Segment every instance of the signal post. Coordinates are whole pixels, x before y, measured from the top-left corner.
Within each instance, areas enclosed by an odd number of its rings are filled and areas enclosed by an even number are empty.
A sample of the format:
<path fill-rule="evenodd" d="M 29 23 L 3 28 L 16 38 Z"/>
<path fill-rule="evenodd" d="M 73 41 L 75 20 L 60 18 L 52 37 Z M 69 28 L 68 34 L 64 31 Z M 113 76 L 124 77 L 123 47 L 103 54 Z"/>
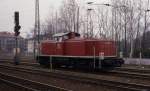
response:
<path fill-rule="evenodd" d="M 20 33 L 19 31 L 21 27 L 19 24 L 19 12 L 16 12 L 14 13 L 15 17 L 14 21 L 15 25 L 14 29 L 15 35 L 15 40 L 16 44 L 15 42 L 15 48 L 14 53 L 15 51 L 14 61 L 15 65 L 18 65 L 19 63 L 19 51 L 20 53 L 18 42 L 18 37 Z"/>

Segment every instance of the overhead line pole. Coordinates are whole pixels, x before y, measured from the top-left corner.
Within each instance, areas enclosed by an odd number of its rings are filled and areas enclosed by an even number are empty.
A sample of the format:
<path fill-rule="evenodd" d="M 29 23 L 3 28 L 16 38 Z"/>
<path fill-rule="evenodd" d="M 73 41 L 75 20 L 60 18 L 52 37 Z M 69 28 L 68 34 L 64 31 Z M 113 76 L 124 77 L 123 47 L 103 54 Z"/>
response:
<path fill-rule="evenodd" d="M 80 8 L 78 6 L 77 15 L 77 33 L 79 33 L 79 20 L 80 10 L 79 12 Z"/>
<path fill-rule="evenodd" d="M 36 0 L 35 3 L 35 23 L 34 36 L 34 58 L 36 58 L 36 49 L 37 51 L 38 56 L 40 53 L 40 20 L 39 7 L 39 0 Z"/>

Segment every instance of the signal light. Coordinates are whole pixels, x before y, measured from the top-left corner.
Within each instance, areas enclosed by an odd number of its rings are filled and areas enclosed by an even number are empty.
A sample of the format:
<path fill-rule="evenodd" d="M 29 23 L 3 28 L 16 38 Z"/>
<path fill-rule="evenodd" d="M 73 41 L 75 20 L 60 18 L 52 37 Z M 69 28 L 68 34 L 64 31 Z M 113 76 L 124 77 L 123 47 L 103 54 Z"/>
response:
<path fill-rule="evenodd" d="M 14 32 L 19 31 L 21 27 L 20 25 L 14 27 Z"/>
<path fill-rule="evenodd" d="M 14 28 L 15 36 L 19 36 L 20 32 L 19 31 L 21 27 L 20 24 L 19 26 L 15 26 Z"/>
<path fill-rule="evenodd" d="M 15 12 L 14 15 L 15 13 L 15 20 L 14 18 L 15 22 L 15 27 L 14 28 L 15 36 L 19 36 L 20 32 L 19 31 L 21 27 L 19 24 L 19 12 Z"/>
<path fill-rule="evenodd" d="M 20 32 L 18 30 L 16 33 L 15 31 L 15 36 L 19 36 Z"/>
<path fill-rule="evenodd" d="M 19 24 L 19 12 L 15 12 L 15 25 L 18 26 Z"/>

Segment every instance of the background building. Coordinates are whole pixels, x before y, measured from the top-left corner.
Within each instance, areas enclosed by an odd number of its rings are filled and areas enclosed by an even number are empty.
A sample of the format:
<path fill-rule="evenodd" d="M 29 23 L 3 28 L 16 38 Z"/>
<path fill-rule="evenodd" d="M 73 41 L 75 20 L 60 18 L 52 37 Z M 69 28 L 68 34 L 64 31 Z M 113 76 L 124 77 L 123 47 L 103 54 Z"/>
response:
<path fill-rule="evenodd" d="M 9 54 L 13 54 L 13 51 L 15 47 L 15 37 L 13 33 L 5 32 L 0 32 L 0 53 L 4 53 L 2 54 L 6 53 Z M 19 36 L 18 38 L 19 42 L 19 46 L 21 53 L 25 53 L 27 50 L 27 43 L 26 39 L 22 38 L 24 37 Z"/>
<path fill-rule="evenodd" d="M 34 39 L 32 38 L 28 39 L 27 40 L 28 44 L 27 42 L 27 48 L 28 54 L 33 54 L 34 46 Z"/>

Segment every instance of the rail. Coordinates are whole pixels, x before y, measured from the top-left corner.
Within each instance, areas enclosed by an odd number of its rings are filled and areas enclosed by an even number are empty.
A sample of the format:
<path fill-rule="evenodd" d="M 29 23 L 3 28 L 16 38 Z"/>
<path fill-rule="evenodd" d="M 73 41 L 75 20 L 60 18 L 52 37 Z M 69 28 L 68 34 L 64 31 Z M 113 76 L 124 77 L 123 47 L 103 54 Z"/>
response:
<path fill-rule="evenodd" d="M 37 91 L 37 90 L 24 86 L 10 81 L 3 79 L 0 78 L 0 82 L 4 83 L 12 87 L 20 89 L 23 91 Z"/>
<path fill-rule="evenodd" d="M 0 72 L 0 77 L 2 80 L 6 82 L 7 81 L 8 82 L 16 85 L 16 83 L 18 87 L 19 86 L 25 89 L 29 89 L 31 91 L 72 91 L 70 90 L 66 90 L 66 89 L 54 86 L 42 83 L 30 80 L 19 77 L 13 76 L 14 75 L 9 75 L 5 73 Z"/>
<path fill-rule="evenodd" d="M 64 79 L 74 80 L 84 83 L 92 84 L 101 85 L 107 86 L 114 87 L 125 90 L 130 91 L 137 91 L 146 90 L 150 90 L 150 85 L 146 85 L 142 84 L 130 83 L 122 82 L 115 80 L 117 81 L 105 79 L 95 77 L 95 76 L 89 74 L 87 75 L 88 74 L 74 72 L 64 71 L 55 70 L 53 71 L 47 71 L 35 69 L 33 69 L 18 67 L 10 66 L 0 65 L 0 67 L 2 67 L 13 70 L 21 71 L 30 73 L 35 72 L 33 73 L 39 74 L 45 76 L 51 76 Z"/>

